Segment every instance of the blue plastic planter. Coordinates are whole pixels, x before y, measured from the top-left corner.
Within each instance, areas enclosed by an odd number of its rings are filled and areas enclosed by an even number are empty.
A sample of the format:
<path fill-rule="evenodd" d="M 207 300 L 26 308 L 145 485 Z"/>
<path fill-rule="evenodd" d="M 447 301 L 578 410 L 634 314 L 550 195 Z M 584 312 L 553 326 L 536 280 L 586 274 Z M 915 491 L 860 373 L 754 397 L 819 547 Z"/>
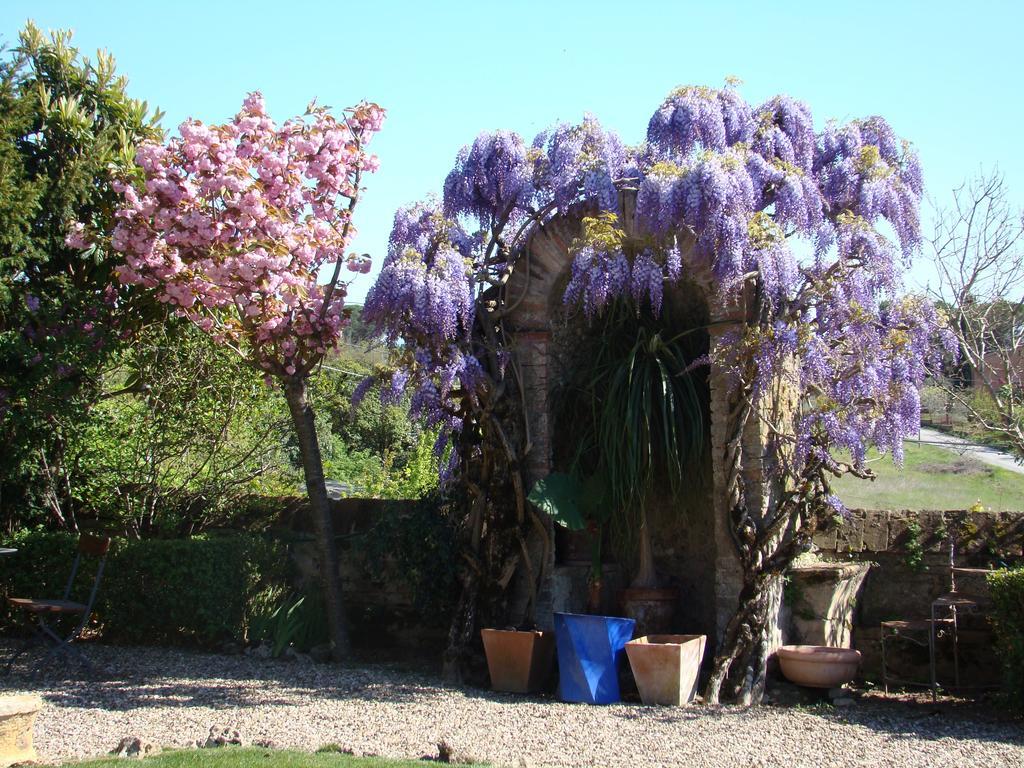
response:
<path fill-rule="evenodd" d="M 563 613 L 555 613 L 554 618 L 559 674 L 560 697 L 565 701 L 598 704 L 606 704 L 620 701 L 618 670 L 623 657 L 625 644 L 633 637 L 635 621 L 631 619 Z"/>

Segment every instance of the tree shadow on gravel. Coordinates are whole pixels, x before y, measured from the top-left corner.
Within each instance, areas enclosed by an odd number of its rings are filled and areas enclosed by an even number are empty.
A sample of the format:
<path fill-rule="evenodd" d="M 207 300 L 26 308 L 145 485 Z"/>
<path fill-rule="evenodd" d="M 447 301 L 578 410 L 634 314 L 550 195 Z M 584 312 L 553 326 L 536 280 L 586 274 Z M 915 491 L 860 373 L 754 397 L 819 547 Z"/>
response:
<path fill-rule="evenodd" d="M 863 727 L 899 738 L 911 737 L 929 741 L 943 739 L 988 741 L 1024 746 L 1024 721 L 997 707 L 997 701 L 981 699 L 948 699 L 933 703 L 928 695 L 910 695 L 906 696 L 862 696 L 854 705 L 836 709 L 822 715 L 839 722 Z"/>
<path fill-rule="evenodd" d="M 824 718 L 837 723 L 858 726 L 899 738 L 915 738 L 931 741 L 947 738 L 997 742 L 1024 746 L 1024 722 L 998 706 L 998 699 L 993 697 L 965 698 L 943 697 L 933 703 L 930 693 L 884 694 L 880 692 L 858 692 L 851 707 L 830 707 L 823 691 L 820 699 L 811 706 L 773 706 L 765 709 L 785 712 L 796 709 L 809 715 Z"/>
<path fill-rule="evenodd" d="M 76 662 L 59 659 L 32 679 L 29 675 L 42 654 L 30 652 L 17 661 L 10 675 L 0 675 L 0 692 L 36 693 L 53 705 L 119 711 L 148 707 L 206 707 L 222 709 L 251 706 L 293 706 L 312 699 L 325 699 L 398 702 L 415 702 L 433 694 L 440 685 L 439 680 L 389 665 L 333 666 L 255 658 L 242 655 L 218 655 L 179 650 L 116 647 L 85 644 L 79 646 L 95 667 L 93 674 Z M 0 640 L 0 670 L 18 645 Z"/>

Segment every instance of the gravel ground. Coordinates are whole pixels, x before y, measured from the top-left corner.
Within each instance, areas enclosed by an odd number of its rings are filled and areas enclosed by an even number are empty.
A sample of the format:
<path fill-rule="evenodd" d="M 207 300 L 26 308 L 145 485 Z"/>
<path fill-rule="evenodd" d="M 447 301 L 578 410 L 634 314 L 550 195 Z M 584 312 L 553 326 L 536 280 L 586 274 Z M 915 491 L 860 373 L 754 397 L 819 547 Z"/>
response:
<path fill-rule="evenodd" d="M 449 742 L 456 757 L 509 766 L 744 766 L 799 768 L 803 766 L 1024 766 L 1024 725 L 979 710 L 951 711 L 947 707 L 866 699 L 845 708 L 764 706 L 748 710 L 724 707 L 650 708 L 632 705 L 597 707 L 442 686 L 437 679 L 389 665 L 371 664 L 342 668 L 170 650 L 90 646 L 87 651 L 103 670 L 115 670 L 86 681 L 42 679 L 33 684 L 18 669 L 0 685 L 7 692 L 39 692 L 45 703 L 35 731 L 40 759 L 51 762 L 106 754 L 125 736 L 138 736 L 165 747 L 193 745 L 215 725 L 237 728 L 246 743 L 268 739 L 279 746 L 310 750 L 331 743 L 358 753 L 407 758 L 435 755 L 440 739 Z"/>

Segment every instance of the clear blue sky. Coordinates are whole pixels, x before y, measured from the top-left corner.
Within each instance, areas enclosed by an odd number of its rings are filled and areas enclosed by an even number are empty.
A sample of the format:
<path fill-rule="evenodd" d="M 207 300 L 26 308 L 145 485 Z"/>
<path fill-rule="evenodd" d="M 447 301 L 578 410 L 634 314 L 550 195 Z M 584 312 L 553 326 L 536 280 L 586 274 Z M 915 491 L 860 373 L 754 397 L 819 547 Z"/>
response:
<path fill-rule="evenodd" d="M 742 78 L 744 96 L 755 104 L 781 91 L 808 102 L 818 122 L 881 114 L 920 149 L 929 194 L 942 201 L 964 176 L 998 163 L 1017 202 L 1024 202 L 1024 160 L 1020 152 L 1024 113 L 1024 9 L 1020 2 L 747 2 L 568 2 L 445 2 L 438 0 L 339 2 L 131 2 L 6 0 L 0 6 L 0 37 L 10 43 L 28 17 L 44 28 L 71 27 L 83 52 L 102 47 L 112 52 L 130 81 L 130 93 L 166 110 L 165 129 L 188 117 L 222 122 L 236 111 L 245 93 L 258 88 L 265 94 L 271 114 L 280 120 L 301 112 L 312 97 L 339 109 L 364 98 L 385 105 L 390 115 L 375 146 L 383 164 L 361 205 L 357 248 L 382 260 L 395 207 L 439 190 L 459 148 L 485 129 L 512 128 L 529 137 L 556 120 L 577 121 L 588 110 L 630 142 L 641 140 L 649 116 L 672 87 L 685 83 L 720 85 L 728 74 Z M 370 280 L 363 276 L 351 287 L 353 299 L 363 295 Z M 916 281 L 927 279 L 928 271 L 923 264 L 913 270 Z"/>

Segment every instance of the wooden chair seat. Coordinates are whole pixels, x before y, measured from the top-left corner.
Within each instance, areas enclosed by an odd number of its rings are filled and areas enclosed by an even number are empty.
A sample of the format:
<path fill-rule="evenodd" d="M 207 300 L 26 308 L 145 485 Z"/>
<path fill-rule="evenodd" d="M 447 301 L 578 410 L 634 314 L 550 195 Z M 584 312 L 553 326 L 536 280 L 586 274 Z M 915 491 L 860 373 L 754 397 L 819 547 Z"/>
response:
<path fill-rule="evenodd" d="M 86 605 L 76 602 L 64 600 L 56 600 L 21 598 L 8 598 L 8 602 L 14 607 L 34 613 L 52 613 L 56 614 L 69 613 L 84 613 L 87 609 Z"/>
<path fill-rule="evenodd" d="M 880 622 L 883 630 L 890 630 L 894 633 L 910 631 L 930 631 L 933 622 L 929 619 L 924 619 L 920 620 L 892 620 Z M 953 619 L 940 618 L 935 621 L 936 624 L 951 624 Z"/>

